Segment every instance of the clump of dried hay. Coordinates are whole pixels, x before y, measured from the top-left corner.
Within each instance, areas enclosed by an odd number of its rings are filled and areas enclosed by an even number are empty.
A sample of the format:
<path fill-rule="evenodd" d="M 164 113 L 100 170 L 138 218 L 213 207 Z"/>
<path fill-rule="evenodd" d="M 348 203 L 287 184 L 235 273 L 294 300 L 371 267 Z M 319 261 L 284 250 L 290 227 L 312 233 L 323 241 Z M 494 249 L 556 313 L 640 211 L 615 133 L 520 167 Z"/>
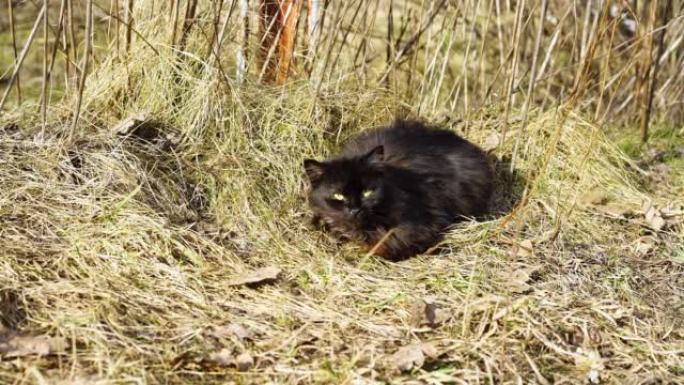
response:
<path fill-rule="evenodd" d="M 306 86 L 293 89 L 288 96 L 245 86 L 238 92 L 210 86 L 173 110 L 164 86 L 114 112 L 110 93 L 99 93 L 95 81 L 83 133 L 73 133 L 57 120 L 44 138 L 35 137 L 32 125 L 20 122 L 20 130 L 0 134 L 0 187 L 2 322 L 9 329 L 66 340 L 61 350 L 33 351 L 0 361 L 0 380 L 11 382 L 19 379 L 107 382 L 139 377 L 151 382 L 216 382 L 231 378 L 247 383 L 282 383 L 467 382 L 487 381 L 640 383 L 654 379 L 674 383 L 682 376 L 682 263 L 675 261 L 683 228 L 670 202 L 656 201 L 652 204 L 666 223 L 656 231 L 642 211 L 641 173 L 592 124 L 564 111 L 534 115 L 527 127 L 513 122 L 502 137 L 502 122 L 491 118 L 467 136 L 484 145 L 498 144 L 492 153 L 508 160 L 499 165 L 502 187 L 497 207 L 510 210 L 486 222 L 466 224 L 452 231 L 438 256 L 425 256 L 395 265 L 367 257 L 351 246 L 340 247 L 307 226 L 300 163 L 305 156 L 321 155 L 358 130 L 389 118 L 387 99 L 370 94 L 342 94 L 317 102 Z M 135 110 L 148 114 L 116 128 L 119 119 Z"/>

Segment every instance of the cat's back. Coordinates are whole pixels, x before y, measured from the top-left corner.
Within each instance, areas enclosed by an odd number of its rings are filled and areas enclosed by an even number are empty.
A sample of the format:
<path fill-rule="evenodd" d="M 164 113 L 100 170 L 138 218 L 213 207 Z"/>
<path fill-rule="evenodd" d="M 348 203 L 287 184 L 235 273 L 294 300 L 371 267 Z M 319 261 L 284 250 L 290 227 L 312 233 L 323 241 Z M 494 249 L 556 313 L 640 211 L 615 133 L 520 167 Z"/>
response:
<path fill-rule="evenodd" d="M 484 159 L 484 153 L 477 147 L 451 131 L 427 125 L 418 121 L 404 120 L 397 120 L 388 126 L 369 130 L 360 134 L 345 145 L 342 151 L 342 156 L 351 157 L 360 156 L 380 145 L 384 146 L 386 163 L 402 166 L 410 166 L 413 162 L 423 163 L 440 162 L 440 160 L 456 161 L 461 158 Z"/>
<path fill-rule="evenodd" d="M 462 138 L 452 131 L 425 125 L 419 122 L 400 120 L 387 127 L 370 130 L 356 137 L 346 145 L 342 153 L 343 157 L 362 156 L 378 146 L 384 146 L 384 157 L 383 164 L 389 166 L 395 175 L 403 175 L 407 172 L 418 175 L 424 187 L 431 187 L 426 190 L 430 205 L 447 218 L 452 218 L 460 215 L 469 216 L 479 216 L 486 212 L 493 189 L 493 172 L 485 152 L 474 144 Z"/>

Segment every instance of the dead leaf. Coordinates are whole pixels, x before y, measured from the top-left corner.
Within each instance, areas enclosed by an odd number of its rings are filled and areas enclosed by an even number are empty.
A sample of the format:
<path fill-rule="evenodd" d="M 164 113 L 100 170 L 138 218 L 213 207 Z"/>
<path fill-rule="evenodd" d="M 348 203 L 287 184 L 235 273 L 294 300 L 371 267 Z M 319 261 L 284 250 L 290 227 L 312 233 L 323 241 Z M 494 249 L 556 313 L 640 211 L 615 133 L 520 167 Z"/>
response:
<path fill-rule="evenodd" d="M 216 327 L 213 328 L 212 335 L 217 338 L 229 338 L 234 337 L 239 340 L 252 339 L 254 338 L 254 332 L 239 324 L 235 323 L 230 324 Z"/>
<path fill-rule="evenodd" d="M 447 322 L 452 316 L 451 312 L 448 309 L 436 307 L 433 307 L 430 312 L 431 313 L 426 313 L 426 318 L 432 328 L 443 324 Z"/>
<path fill-rule="evenodd" d="M 604 369 L 603 360 L 597 350 L 593 350 L 585 352 L 579 347 L 575 356 L 575 364 L 576 370 L 586 377 L 591 384 L 598 384 L 600 381 L 600 371 Z"/>
<path fill-rule="evenodd" d="M 649 176 L 653 184 L 660 184 L 667 183 L 668 177 L 671 171 L 671 169 L 668 165 L 663 163 L 659 163 L 649 168 L 648 172 L 648 176 Z"/>
<path fill-rule="evenodd" d="M 431 299 L 426 298 L 418 301 L 413 305 L 410 311 L 411 313 L 410 324 L 415 327 L 428 326 L 432 328 L 436 327 L 448 321 L 451 317 L 451 312 L 439 306 Z"/>
<path fill-rule="evenodd" d="M 531 286 L 527 282 L 529 281 L 529 277 L 527 273 L 523 271 L 518 271 L 513 272 L 510 276 L 508 281 L 506 284 L 509 290 L 514 293 L 520 294 L 525 293 L 531 290 Z"/>
<path fill-rule="evenodd" d="M 600 211 L 612 217 L 617 218 L 621 218 L 619 219 L 633 217 L 635 213 L 633 209 L 627 205 L 623 203 L 617 202 L 611 202 L 606 205 L 599 207 L 599 211 Z"/>
<path fill-rule="evenodd" d="M 662 230 L 665 227 L 666 223 L 664 219 L 659 215 L 657 215 L 648 220 L 647 221 L 649 225 L 653 230 L 658 231 Z"/>
<path fill-rule="evenodd" d="M 264 268 L 259 269 L 240 277 L 238 277 L 228 281 L 228 286 L 239 286 L 243 285 L 252 286 L 258 286 L 256 285 L 271 283 L 277 280 L 283 270 L 276 266 L 269 266 Z"/>
<path fill-rule="evenodd" d="M 492 316 L 492 321 L 496 321 L 504 317 L 509 313 L 510 309 L 509 307 L 505 307 L 500 309 Z"/>
<path fill-rule="evenodd" d="M 234 362 L 234 358 L 232 354 L 232 350 L 228 348 L 224 348 L 219 351 L 211 354 L 208 359 L 219 365 L 226 366 L 231 366 Z"/>
<path fill-rule="evenodd" d="M 580 201 L 586 205 L 596 205 L 594 206 L 604 205 L 609 202 L 609 197 L 606 192 L 598 189 L 594 189 L 581 196 Z"/>
<path fill-rule="evenodd" d="M 409 324 L 414 327 L 420 327 L 423 322 L 425 315 L 425 310 L 426 304 L 424 300 L 418 300 L 413 303 L 408 310 L 410 316 L 409 320 Z"/>
<path fill-rule="evenodd" d="M 517 257 L 526 258 L 534 256 L 534 246 L 532 240 L 524 240 L 520 242 L 515 244 L 514 244 L 511 250 L 511 255 Z"/>
<path fill-rule="evenodd" d="M 671 228 L 677 225 L 684 223 L 684 207 L 680 206 L 678 207 L 671 204 L 660 210 L 663 219 L 665 219 L 667 227 Z"/>
<path fill-rule="evenodd" d="M 410 371 L 415 367 L 419 368 L 423 366 L 425 361 L 425 356 L 420 345 L 421 344 L 411 344 L 403 347 L 393 354 L 391 358 L 392 365 L 400 371 Z"/>
<path fill-rule="evenodd" d="M 351 381 L 351 385 L 381 385 L 384 383 L 376 381 L 372 379 L 362 377 L 358 375 Z"/>
<path fill-rule="evenodd" d="M 507 271 L 502 274 L 500 278 L 502 279 L 504 284 L 511 293 L 522 294 L 530 291 L 533 288 L 527 283 L 531 281 L 532 274 L 539 270 L 539 266 L 529 266 L 525 268 L 515 269 L 511 271 Z"/>
<path fill-rule="evenodd" d="M 653 211 L 655 207 L 654 206 L 652 202 L 648 200 L 644 200 L 646 201 L 643 201 L 641 206 L 641 210 L 645 216 L 649 213 Z"/>
<path fill-rule="evenodd" d="M 632 247 L 635 253 L 639 256 L 644 256 L 655 248 L 656 240 L 652 237 L 648 236 L 644 236 L 637 239 L 634 243 Z"/>
<path fill-rule="evenodd" d="M 43 356 L 63 352 L 66 347 L 66 342 L 63 338 L 59 337 L 20 335 L 11 331 L 4 334 L 6 335 L 0 335 L 0 357 L 9 358 L 13 358 L 34 355 Z"/>
<path fill-rule="evenodd" d="M 478 314 L 493 311 L 501 307 L 509 305 L 509 301 L 505 297 L 492 294 L 490 294 L 479 298 L 475 298 L 472 302 L 464 303 L 462 307 L 459 310 L 463 315 L 468 314 Z M 502 279 L 506 279 L 503 276 Z"/>
<path fill-rule="evenodd" d="M 655 231 L 659 231 L 663 229 L 666 223 L 662 216 L 660 211 L 652 202 L 648 201 L 644 201 L 642 205 L 642 209 L 646 223 L 649 227 Z"/>
<path fill-rule="evenodd" d="M 492 132 L 491 134 L 487 136 L 483 145 L 483 149 L 487 152 L 493 151 L 495 149 L 501 144 L 501 135 L 497 132 Z"/>
<path fill-rule="evenodd" d="M 670 203 L 672 204 L 669 204 L 665 207 L 661 209 L 661 213 L 664 218 L 666 219 L 675 218 L 680 218 L 680 221 L 684 215 L 684 206 L 680 206 Z"/>
<path fill-rule="evenodd" d="M 422 351 L 425 356 L 431 359 L 436 359 L 439 355 L 439 353 L 435 344 L 431 343 L 422 343 L 421 346 Z"/>
<path fill-rule="evenodd" d="M 113 129 L 114 132 L 120 135 L 127 135 L 131 133 L 134 129 L 146 121 L 147 121 L 146 113 L 139 113 L 131 115 L 117 124 Z"/>
<path fill-rule="evenodd" d="M 409 371 L 415 368 L 420 368 L 425 364 L 426 357 L 433 359 L 438 357 L 438 353 L 436 348 L 433 344 L 427 343 L 417 343 L 408 345 L 402 347 L 390 357 L 390 364 L 395 368 L 401 371 Z"/>
<path fill-rule="evenodd" d="M 248 370 L 254 366 L 254 360 L 252 356 L 247 352 L 244 352 L 237 356 L 235 360 L 235 362 L 236 366 L 239 371 L 244 371 Z"/>

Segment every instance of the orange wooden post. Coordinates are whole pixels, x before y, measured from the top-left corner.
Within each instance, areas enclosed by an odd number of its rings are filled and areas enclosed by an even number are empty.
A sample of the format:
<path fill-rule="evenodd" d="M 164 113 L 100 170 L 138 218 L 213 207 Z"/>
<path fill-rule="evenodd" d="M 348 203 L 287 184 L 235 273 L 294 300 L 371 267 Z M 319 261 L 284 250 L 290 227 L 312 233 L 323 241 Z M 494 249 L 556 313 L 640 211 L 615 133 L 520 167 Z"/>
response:
<path fill-rule="evenodd" d="M 288 76 L 294 49 L 296 26 L 302 0 L 261 0 L 260 9 L 261 42 L 259 52 L 260 68 L 264 69 L 263 79 L 268 82 L 284 83 Z"/>

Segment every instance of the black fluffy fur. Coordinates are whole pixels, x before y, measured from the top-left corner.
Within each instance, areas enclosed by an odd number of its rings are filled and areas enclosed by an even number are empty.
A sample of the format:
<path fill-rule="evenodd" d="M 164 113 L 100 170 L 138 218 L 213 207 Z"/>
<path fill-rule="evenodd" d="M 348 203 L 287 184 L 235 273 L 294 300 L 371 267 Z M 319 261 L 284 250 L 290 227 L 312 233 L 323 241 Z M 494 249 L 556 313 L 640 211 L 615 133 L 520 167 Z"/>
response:
<path fill-rule="evenodd" d="M 478 217 L 486 213 L 493 188 L 493 174 L 486 155 L 481 149 L 450 131 L 428 126 L 417 121 L 397 120 L 391 126 L 370 130 L 354 138 L 345 145 L 340 155 L 322 162 L 311 159 L 304 160 L 304 167 L 311 186 L 309 193 L 309 203 L 315 215 L 325 227 L 343 240 L 351 240 L 372 248 L 385 237 L 384 241 L 376 247 L 375 254 L 393 260 L 400 260 L 423 252 L 438 243 L 452 224 L 466 217 Z M 384 237 L 391 230 L 391 235 Z"/>

